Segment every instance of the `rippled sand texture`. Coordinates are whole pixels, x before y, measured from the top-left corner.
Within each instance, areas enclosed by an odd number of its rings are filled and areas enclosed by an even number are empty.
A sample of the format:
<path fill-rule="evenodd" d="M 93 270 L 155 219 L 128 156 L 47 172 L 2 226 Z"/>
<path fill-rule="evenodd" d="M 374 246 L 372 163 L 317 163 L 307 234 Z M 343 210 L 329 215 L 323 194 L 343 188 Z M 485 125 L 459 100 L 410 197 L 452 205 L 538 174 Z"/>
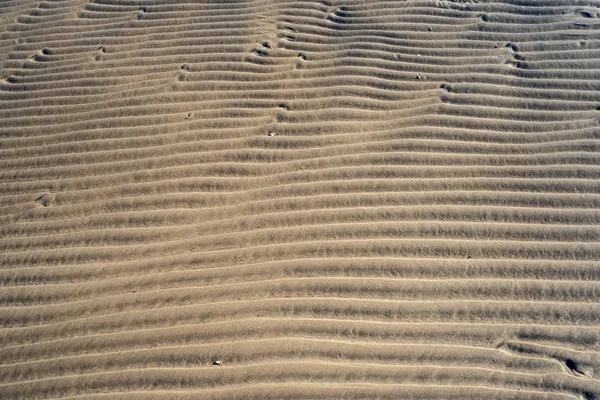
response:
<path fill-rule="evenodd" d="M 600 1 L 336 0 L 325 1 L 243 0 L 2 0 L 0 13 L 0 398 L 336 399 L 600 399 L 600 35 Z"/>

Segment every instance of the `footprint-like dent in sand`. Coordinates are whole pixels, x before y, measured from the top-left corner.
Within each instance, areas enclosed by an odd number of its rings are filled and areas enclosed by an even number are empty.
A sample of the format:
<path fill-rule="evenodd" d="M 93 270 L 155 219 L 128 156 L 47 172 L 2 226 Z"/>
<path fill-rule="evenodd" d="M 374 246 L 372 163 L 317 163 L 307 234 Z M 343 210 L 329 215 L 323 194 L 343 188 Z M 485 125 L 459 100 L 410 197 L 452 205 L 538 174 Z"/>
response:
<path fill-rule="evenodd" d="M 508 42 L 505 46 L 506 48 L 510 48 L 513 52 L 518 52 L 519 50 L 519 46 L 516 44 L 512 42 Z"/>
<path fill-rule="evenodd" d="M 265 57 L 269 55 L 268 51 L 265 50 L 261 48 L 255 48 L 251 50 L 250 53 L 251 54 L 261 57 Z"/>
<path fill-rule="evenodd" d="M 452 87 L 448 84 L 444 83 L 440 85 L 440 88 L 444 90 L 449 93 L 453 91 Z"/>
<path fill-rule="evenodd" d="M 103 46 L 99 46 L 96 51 L 96 53 L 94 57 L 95 61 L 99 61 L 102 60 L 105 53 L 105 47 Z"/>
<path fill-rule="evenodd" d="M 582 16 L 586 18 L 599 18 L 600 16 L 600 9 L 593 7 L 584 7 L 586 8 L 581 8 L 576 10 L 576 14 Z"/>
<path fill-rule="evenodd" d="M 587 376 L 586 375 L 586 374 L 580 370 L 579 370 L 577 362 L 574 362 L 576 361 L 570 359 L 566 359 L 565 362 L 566 367 L 573 373 L 577 375 Z"/>
<path fill-rule="evenodd" d="M 34 201 L 44 207 L 48 207 L 51 205 L 52 199 L 52 194 L 50 193 L 43 193 L 35 198 Z"/>

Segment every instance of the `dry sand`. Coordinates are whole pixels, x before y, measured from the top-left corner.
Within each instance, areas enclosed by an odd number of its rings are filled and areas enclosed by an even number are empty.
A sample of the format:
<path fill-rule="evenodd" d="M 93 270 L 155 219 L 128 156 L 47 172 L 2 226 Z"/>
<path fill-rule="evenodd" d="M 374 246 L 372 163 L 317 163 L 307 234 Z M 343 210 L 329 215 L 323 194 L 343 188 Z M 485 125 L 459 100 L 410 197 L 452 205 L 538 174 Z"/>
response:
<path fill-rule="evenodd" d="M 0 15 L 0 398 L 69 398 L 320 399 L 324 398 L 471 399 L 600 399 L 600 1 L 554 0 L 287 1 L 283 0 L 1 0 Z"/>

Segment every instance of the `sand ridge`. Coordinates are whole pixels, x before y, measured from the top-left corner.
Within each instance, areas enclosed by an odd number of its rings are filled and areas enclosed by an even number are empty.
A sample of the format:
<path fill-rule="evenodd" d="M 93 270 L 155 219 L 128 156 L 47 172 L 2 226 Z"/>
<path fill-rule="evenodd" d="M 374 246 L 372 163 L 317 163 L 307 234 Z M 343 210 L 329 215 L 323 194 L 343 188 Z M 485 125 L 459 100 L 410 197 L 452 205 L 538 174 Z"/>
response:
<path fill-rule="evenodd" d="M 0 398 L 387 399 L 600 399 L 600 158 L 598 154 L 600 110 L 600 1 L 444 0 L 233 0 L 6 0 L 0 4 Z"/>

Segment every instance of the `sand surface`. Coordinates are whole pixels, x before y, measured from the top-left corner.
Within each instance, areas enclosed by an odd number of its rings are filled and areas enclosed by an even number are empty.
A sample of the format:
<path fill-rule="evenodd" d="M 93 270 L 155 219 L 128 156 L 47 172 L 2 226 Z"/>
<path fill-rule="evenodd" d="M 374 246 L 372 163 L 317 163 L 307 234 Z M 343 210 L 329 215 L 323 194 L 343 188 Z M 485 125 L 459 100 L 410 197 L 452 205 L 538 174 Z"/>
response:
<path fill-rule="evenodd" d="M 425 0 L 403 1 L 347 0 L 309 1 L 275 0 L 1 0 L 0 17 L 0 399 L 50 398 L 331 399 L 600 399 L 600 1 L 554 0 Z"/>

